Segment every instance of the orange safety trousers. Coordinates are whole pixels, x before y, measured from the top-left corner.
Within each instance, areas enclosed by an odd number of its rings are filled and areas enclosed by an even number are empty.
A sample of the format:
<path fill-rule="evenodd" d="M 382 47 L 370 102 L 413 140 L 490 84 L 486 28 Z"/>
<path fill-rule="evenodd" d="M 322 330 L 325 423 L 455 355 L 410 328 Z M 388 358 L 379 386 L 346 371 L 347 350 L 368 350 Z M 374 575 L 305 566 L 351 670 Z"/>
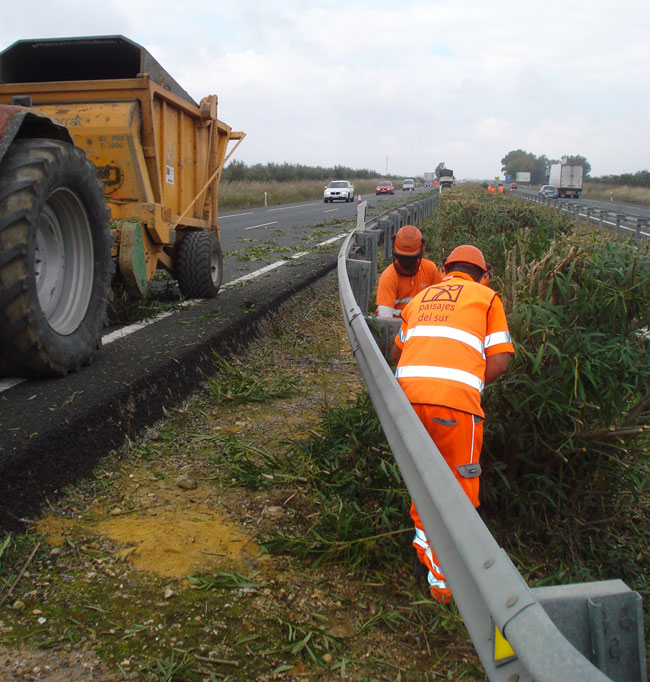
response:
<path fill-rule="evenodd" d="M 413 408 L 445 460 L 474 506 L 478 508 L 479 477 L 463 478 L 456 469 L 457 466 L 479 462 L 483 438 L 483 420 L 479 416 L 445 407 L 425 404 L 414 404 Z M 426 535 L 425 530 L 413 501 L 409 510 L 415 526 L 415 535 L 413 543 L 420 561 L 428 570 L 428 582 L 432 598 L 442 602 L 450 602 L 451 593 L 434 551 Z"/>

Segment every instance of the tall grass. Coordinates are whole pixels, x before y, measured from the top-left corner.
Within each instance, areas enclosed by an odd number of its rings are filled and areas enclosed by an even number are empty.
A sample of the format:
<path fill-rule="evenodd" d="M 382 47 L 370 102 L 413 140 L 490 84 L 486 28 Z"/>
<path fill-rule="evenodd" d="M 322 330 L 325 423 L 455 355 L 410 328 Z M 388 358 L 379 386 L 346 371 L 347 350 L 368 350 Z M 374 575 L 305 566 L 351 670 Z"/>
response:
<path fill-rule="evenodd" d="M 650 188 L 644 187 L 636 187 L 591 181 L 585 183 L 583 187 L 582 196 L 586 198 L 603 200 L 615 202 L 645 205 L 650 205 Z"/>
<path fill-rule="evenodd" d="M 298 202 L 323 200 L 323 191 L 327 182 L 318 180 L 302 180 L 289 182 L 253 182 L 245 181 L 221 182 L 219 186 L 219 207 L 221 211 L 275 205 Z M 373 191 L 379 179 L 350 180 L 355 188 L 355 194 L 361 193 L 366 194 Z"/>

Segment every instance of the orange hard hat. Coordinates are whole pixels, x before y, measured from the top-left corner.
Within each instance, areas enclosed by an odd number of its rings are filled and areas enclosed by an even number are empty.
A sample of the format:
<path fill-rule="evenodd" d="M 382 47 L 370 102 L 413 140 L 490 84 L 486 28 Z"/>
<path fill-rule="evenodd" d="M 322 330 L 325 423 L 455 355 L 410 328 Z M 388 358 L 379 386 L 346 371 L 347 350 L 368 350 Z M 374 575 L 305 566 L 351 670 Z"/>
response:
<path fill-rule="evenodd" d="M 423 249 L 423 238 L 419 229 L 413 225 L 405 225 L 398 230 L 393 243 L 393 253 L 397 255 L 406 256 L 415 256 L 420 255 Z"/>
<path fill-rule="evenodd" d="M 480 249 L 472 245 L 461 245 L 452 250 L 451 252 L 444 262 L 445 267 L 450 264 L 458 262 L 463 262 L 475 265 L 481 268 L 484 272 L 488 272 L 488 267 L 484 256 Z"/>

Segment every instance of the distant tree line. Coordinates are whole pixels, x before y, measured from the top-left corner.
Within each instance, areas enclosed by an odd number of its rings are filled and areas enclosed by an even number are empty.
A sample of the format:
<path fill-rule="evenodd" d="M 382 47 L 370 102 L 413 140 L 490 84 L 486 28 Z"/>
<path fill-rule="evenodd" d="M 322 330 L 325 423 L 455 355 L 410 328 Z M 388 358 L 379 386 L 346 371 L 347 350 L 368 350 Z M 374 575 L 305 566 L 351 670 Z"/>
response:
<path fill-rule="evenodd" d="M 580 155 L 565 155 L 558 159 L 550 159 L 545 155 L 537 156 L 520 149 L 508 152 L 501 160 L 502 168 L 503 173 L 515 177 L 517 172 L 530 172 L 531 176 L 531 183 L 536 184 L 543 184 L 548 181 L 549 173 L 551 164 L 562 162 L 572 165 L 583 165 L 583 177 L 588 178 L 591 171 L 591 165 L 585 157 Z"/>
<path fill-rule="evenodd" d="M 300 164 L 279 163 L 256 164 L 249 166 L 244 161 L 234 160 L 222 171 L 221 182 L 232 182 L 246 181 L 251 182 L 292 182 L 304 180 L 317 180 L 328 181 L 334 179 L 366 179 L 380 177 L 381 174 L 369 169 L 354 169 L 338 165 L 332 167 L 308 166 Z"/>
<path fill-rule="evenodd" d="M 617 185 L 622 185 L 634 187 L 642 187 L 646 188 L 650 187 L 650 171 L 646 170 L 618 175 L 608 175 L 591 179 L 594 181 Z"/>

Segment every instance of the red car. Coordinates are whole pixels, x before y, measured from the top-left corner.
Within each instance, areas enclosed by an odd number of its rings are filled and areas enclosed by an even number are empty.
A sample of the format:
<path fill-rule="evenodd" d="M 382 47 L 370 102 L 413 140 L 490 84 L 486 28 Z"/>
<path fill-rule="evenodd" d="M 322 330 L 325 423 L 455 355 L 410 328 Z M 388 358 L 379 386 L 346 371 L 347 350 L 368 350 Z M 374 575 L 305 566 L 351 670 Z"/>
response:
<path fill-rule="evenodd" d="M 376 187 L 376 195 L 385 194 L 389 194 L 394 195 L 394 187 L 391 181 L 381 181 Z"/>

